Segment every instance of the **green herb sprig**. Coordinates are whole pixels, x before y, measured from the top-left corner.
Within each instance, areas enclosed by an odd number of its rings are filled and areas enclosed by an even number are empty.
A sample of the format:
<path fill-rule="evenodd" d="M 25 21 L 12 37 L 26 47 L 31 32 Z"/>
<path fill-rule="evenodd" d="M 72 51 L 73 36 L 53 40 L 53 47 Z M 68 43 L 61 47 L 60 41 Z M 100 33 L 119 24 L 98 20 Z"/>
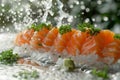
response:
<path fill-rule="evenodd" d="M 36 70 L 32 71 L 24 70 L 23 71 L 19 71 L 18 74 L 13 75 L 13 77 L 18 78 L 21 80 L 25 79 L 26 80 L 35 79 L 39 78 L 39 74 Z"/>
<path fill-rule="evenodd" d="M 28 28 L 33 29 L 36 31 L 38 31 L 44 28 L 47 28 L 49 31 L 51 28 L 51 24 L 48 24 L 43 23 L 39 24 L 32 24 L 31 27 Z"/>
<path fill-rule="evenodd" d="M 7 50 L 0 53 L 0 63 L 2 64 L 9 65 L 13 65 L 11 64 L 16 63 L 19 58 L 18 54 L 13 54 L 13 50 L 11 49 L 9 50 Z"/>
<path fill-rule="evenodd" d="M 99 77 L 106 79 L 110 78 L 108 76 L 108 69 L 106 68 L 102 69 L 104 70 L 100 70 L 94 69 L 92 70 L 92 74 Z"/>
<path fill-rule="evenodd" d="M 71 26 L 69 25 L 62 25 L 61 27 L 60 25 L 59 32 L 61 35 L 62 35 L 68 32 L 72 31 L 71 28 Z"/>
<path fill-rule="evenodd" d="M 115 34 L 114 37 L 114 39 L 119 39 L 120 41 L 120 34 Z"/>
<path fill-rule="evenodd" d="M 102 29 L 96 28 L 92 25 L 88 23 L 82 23 L 84 24 L 79 24 L 78 27 L 79 30 L 83 32 L 86 32 L 91 35 L 97 35 L 100 31 Z"/>

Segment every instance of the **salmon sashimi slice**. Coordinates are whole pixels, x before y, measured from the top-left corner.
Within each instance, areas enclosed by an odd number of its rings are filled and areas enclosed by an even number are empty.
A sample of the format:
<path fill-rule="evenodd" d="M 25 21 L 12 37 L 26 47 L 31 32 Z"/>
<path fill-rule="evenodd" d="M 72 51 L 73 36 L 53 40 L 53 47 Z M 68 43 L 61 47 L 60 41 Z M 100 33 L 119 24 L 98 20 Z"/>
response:
<path fill-rule="evenodd" d="M 81 53 L 81 49 L 83 44 L 85 40 L 88 35 L 87 33 L 82 32 L 78 30 L 76 30 L 72 36 L 66 47 L 66 49 L 68 53 L 74 56 L 76 56 L 76 54 L 80 54 Z"/>
<path fill-rule="evenodd" d="M 15 44 L 19 46 L 21 46 L 23 44 L 29 44 L 32 37 L 34 33 L 34 30 L 33 29 L 29 29 L 22 32 L 20 32 L 17 36 L 15 40 Z"/>
<path fill-rule="evenodd" d="M 83 45 L 81 50 L 81 54 L 85 55 L 94 54 L 98 55 L 98 57 L 102 57 L 103 56 L 99 47 L 99 46 L 96 41 L 95 42 L 94 36 L 91 36 L 87 38 L 86 39 Z"/>
<path fill-rule="evenodd" d="M 86 40 L 82 48 L 81 54 L 82 53 L 83 54 L 87 54 L 94 53 L 98 55 L 99 57 L 103 57 L 102 51 L 104 47 L 108 45 L 108 44 L 114 40 L 113 35 L 114 37 L 114 33 L 112 31 L 106 30 L 100 30 L 100 32 L 95 35 L 93 35 L 86 39 Z"/>
<path fill-rule="evenodd" d="M 100 33 L 96 35 L 95 38 L 96 41 L 102 52 L 102 49 L 114 40 L 113 35 L 114 37 L 114 33 L 112 31 L 108 30 L 102 30 L 99 32 Z"/>
<path fill-rule="evenodd" d="M 62 53 L 63 49 L 64 51 L 66 47 L 68 42 L 70 41 L 71 37 L 75 31 L 76 30 L 72 30 L 72 31 L 62 34 L 64 35 L 58 34 L 58 35 L 55 40 L 54 45 L 55 51 L 59 53 Z"/>
<path fill-rule="evenodd" d="M 35 32 L 32 38 L 31 37 L 30 45 L 35 49 L 43 48 L 42 41 L 43 43 L 44 39 L 49 31 L 47 28 L 44 28 L 40 30 Z"/>
<path fill-rule="evenodd" d="M 58 34 L 58 28 L 55 27 L 51 29 L 46 36 L 43 42 L 43 46 L 48 47 L 53 46 L 54 42 L 54 41 L 56 38 Z"/>
<path fill-rule="evenodd" d="M 105 57 L 109 57 L 114 59 L 113 62 L 113 63 L 117 62 L 118 59 L 120 59 L 120 40 L 118 39 L 113 39 L 115 40 L 110 43 L 104 48 L 102 52 L 104 56 Z M 107 62 L 106 61 L 106 63 L 107 63 Z"/>
<path fill-rule="evenodd" d="M 82 55 L 96 54 L 99 56 L 102 56 L 99 46 L 101 45 L 98 45 L 97 41 L 95 40 L 95 36 L 98 35 L 101 30 L 98 28 L 96 28 L 92 25 L 87 24 L 89 23 L 83 23 L 82 25 L 78 25 L 79 30 L 83 32 L 83 33 L 87 33 L 87 37 L 83 40 L 82 44 L 83 44 L 80 50 Z"/>

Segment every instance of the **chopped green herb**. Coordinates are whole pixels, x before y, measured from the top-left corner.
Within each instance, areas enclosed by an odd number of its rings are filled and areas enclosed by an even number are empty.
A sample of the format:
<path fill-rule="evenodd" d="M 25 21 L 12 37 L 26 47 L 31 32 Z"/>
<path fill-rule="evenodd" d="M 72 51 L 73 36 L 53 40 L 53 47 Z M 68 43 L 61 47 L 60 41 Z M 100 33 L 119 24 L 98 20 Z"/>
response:
<path fill-rule="evenodd" d="M 13 65 L 11 64 L 16 63 L 19 58 L 18 54 L 13 54 L 13 50 L 11 49 L 9 50 L 7 50 L 0 53 L 0 63 L 2 64 L 6 64 L 7 65 L 8 64 Z"/>
<path fill-rule="evenodd" d="M 85 32 L 87 29 L 94 28 L 94 26 L 88 23 L 82 23 L 84 24 L 79 24 L 78 27 L 79 30 L 83 32 Z"/>
<path fill-rule="evenodd" d="M 66 71 L 73 71 L 75 69 L 75 65 L 73 60 L 70 58 L 66 58 L 65 60 L 64 58 L 63 67 Z"/>
<path fill-rule="evenodd" d="M 115 34 L 114 37 L 114 39 L 119 39 L 120 41 L 120 34 Z"/>
<path fill-rule="evenodd" d="M 60 25 L 59 32 L 61 35 L 62 35 L 66 33 L 71 31 L 71 26 L 69 25 L 62 25 L 61 27 Z"/>
<path fill-rule="evenodd" d="M 32 71 L 25 70 L 23 71 L 18 72 L 18 74 L 17 75 L 13 75 L 13 77 L 17 78 L 18 77 L 21 79 L 30 80 L 32 77 L 32 79 L 36 79 L 39 78 L 39 74 L 36 70 Z"/>
<path fill-rule="evenodd" d="M 105 68 L 102 70 L 93 69 L 92 71 L 92 74 L 96 76 L 101 77 L 105 79 L 109 78 L 108 75 L 108 69 L 106 68 Z"/>
<path fill-rule="evenodd" d="M 97 35 L 100 31 L 102 29 L 96 28 L 92 28 L 89 33 L 92 35 Z"/>
<path fill-rule="evenodd" d="M 80 31 L 89 33 L 91 35 L 97 35 L 100 31 L 102 29 L 96 28 L 92 25 L 88 23 L 82 23 L 84 24 L 80 24 L 79 23 L 78 28 Z"/>
<path fill-rule="evenodd" d="M 32 24 L 30 28 L 35 29 L 33 30 L 38 31 L 44 28 L 51 29 L 51 25 L 49 23 L 48 25 L 44 23 L 42 23 L 37 25 L 33 24 Z"/>

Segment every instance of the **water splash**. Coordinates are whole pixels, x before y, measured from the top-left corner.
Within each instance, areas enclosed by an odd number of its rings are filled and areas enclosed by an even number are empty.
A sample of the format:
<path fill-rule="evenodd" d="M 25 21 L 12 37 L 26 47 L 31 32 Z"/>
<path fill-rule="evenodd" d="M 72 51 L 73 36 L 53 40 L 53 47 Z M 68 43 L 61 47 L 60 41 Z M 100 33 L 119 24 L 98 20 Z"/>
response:
<path fill-rule="evenodd" d="M 52 4 L 52 0 L 45 0 L 47 1 L 42 1 L 42 3 L 44 6 L 44 13 L 41 19 L 41 22 L 45 22 L 46 24 L 48 15 L 49 13 L 52 17 L 54 14 L 51 10 Z"/>
<path fill-rule="evenodd" d="M 0 20 L 2 24 L 2 25 L 0 24 L 2 27 L 0 31 L 0 32 L 9 31 L 13 31 L 14 28 L 14 31 L 20 31 L 26 28 L 32 24 L 35 23 L 42 23 L 40 22 L 50 23 L 54 25 L 54 26 L 58 26 L 58 27 L 62 25 L 63 24 L 69 24 L 73 26 L 76 26 L 82 19 L 82 14 L 84 17 L 85 11 L 86 13 L 90 12 L 91 9 L 90 8 L 86 6 L 84 1 L 74 0 L 68 0 L 65 5 L 64 3 L 66 2 L 63 0 L 14 0 L 10 1 L 6 0 L 1 0 L 0 6 L 1 10 L 0 15 Z M 98 20 L 99 17 L 93 17 L 93 22 L 99 21 Z M 102 4 L 102 0 L 99 0 L 95 2 L 100 5 Z M 91 19 L 88 18 L 84 19 L 84 22 L 89 22 L 90 20 Z M 107 18 L 103 18 L 104 20 L 105 22 Z M 10 29 L 8 29 L 6 28 L 8 25 Z M 97 25 L 96 23 L 95 25 Z M 79 13 L 80 12 L 82 13 Z"/>
<path fill-rule="evenodd" d="M 63 3 L 59 0 L 57 0 L 59 11 L 58 10 L 59 15 L 60 16 L 56 17 L 57 22 L 58 20 L 57 26 L 59 26 L 63 24 L 70 24 L 73 20 L 73 16 L 63 11 Z M 67 21 L 65 22 L 63 21 L 66 17 Z"/>

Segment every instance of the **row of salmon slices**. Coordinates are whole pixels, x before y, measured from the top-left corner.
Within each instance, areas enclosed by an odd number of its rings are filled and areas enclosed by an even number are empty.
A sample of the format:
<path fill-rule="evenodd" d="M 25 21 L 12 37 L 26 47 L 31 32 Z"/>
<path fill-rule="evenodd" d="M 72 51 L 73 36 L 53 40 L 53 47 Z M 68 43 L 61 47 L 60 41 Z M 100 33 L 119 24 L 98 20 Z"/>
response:
<path fill-rule="evenodd" d="M 49 29 L 45 27 L 45 24 L 41 29 L 36 31 L 35 29 L 31 28 L 28 29 L 17 34 L 19 35 L 16 36 L 15 43 L 16 45 L 20 46 L 26 44 L 27 44 L 33 47 L 31 48 L 37 49 L 41 49 L 41 48 L 46 50 L 47 51 L 54 51 L 62 55 L 62 54 L 64 50 L 67 51 L 68 54 L 74 56 L 79 55 L 83 55 L 96 54 L 98 55 L 100 59 L 102 59 L 106 57 L 114 58 L 114 62 L 116 62 L 120 57 L 120 39 L 114 37 L 115 35 L 115 33 L 109 30 L 101 30 L 96 34 L 91 35 L 89 31 L 90 30 L 92 30 L 89 27 L 85 28 L 87 29 L 83 31 L 76 29 L 72 29 L 74 28 L 69 29 L 69 26 L 61 26 L 60 28 L 54 27 L 53 27 Z M 94 34 L 94 31 L 93 32 Z"/>

